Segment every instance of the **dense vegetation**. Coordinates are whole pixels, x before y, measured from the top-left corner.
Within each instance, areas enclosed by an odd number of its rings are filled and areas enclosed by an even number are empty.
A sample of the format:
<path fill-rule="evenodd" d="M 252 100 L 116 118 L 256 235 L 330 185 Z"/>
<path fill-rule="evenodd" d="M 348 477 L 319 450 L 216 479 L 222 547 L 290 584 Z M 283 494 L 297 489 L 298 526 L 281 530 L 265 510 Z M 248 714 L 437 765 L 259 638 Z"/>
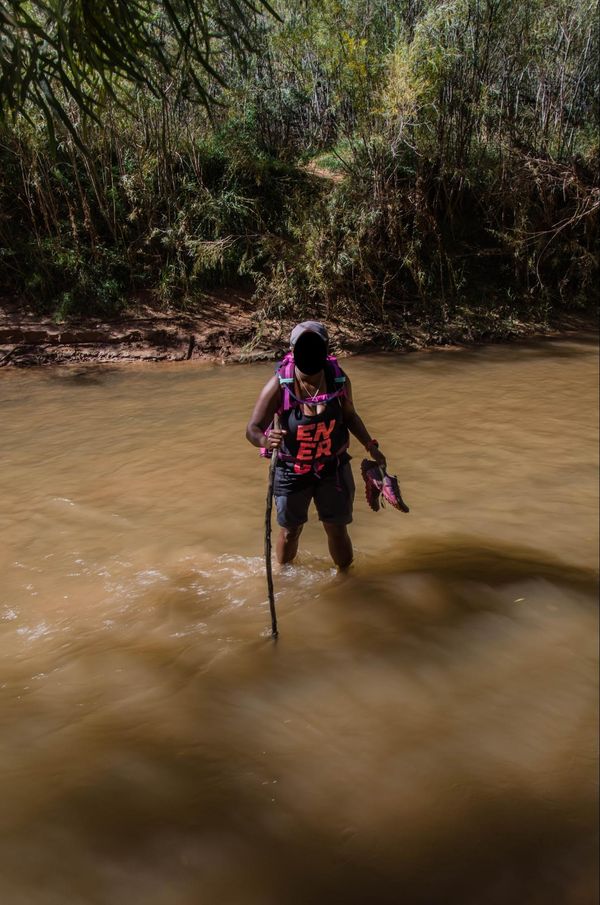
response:
<path fill-rule="evenodd" d="M 274 10 L 245 11 L 244 30 L 216 26 L 204 59 L 177 52 L 178 33 L 160 3 L 139 4 L 160 34 L 161 59 L 136 56 L 142 75 L 117 66 L 91 78 L 89 60 L 71 87 L 47 60 L 62 59 L 57 41 L 48 43 L 40 104 L 36 99 L 35 66 L 19 107 L 4 64 L 0 93 L 6 108 L 0 135 L 0 294 L 18 297 L 60 318 L 88 312 L 115 313 L 139 298 L 167 307 L 199 307 L 205 289 L 243 284 L 267 312 L 300 316 L 307 312 L 384 321 L 391 309 L 408 323 L 428 323 L 436 336 L 450 329 L 469 335 L 509 332 L 513 318 L 545 319 L 555 310 L 582 308 L 593 302 L 598 274 L 598 44 L 596 4 L 590 0 L 458 0 L 442 3 L 431 0 L 280 0 Z M 201 4 L 211 24 L 222 4 Z"/>

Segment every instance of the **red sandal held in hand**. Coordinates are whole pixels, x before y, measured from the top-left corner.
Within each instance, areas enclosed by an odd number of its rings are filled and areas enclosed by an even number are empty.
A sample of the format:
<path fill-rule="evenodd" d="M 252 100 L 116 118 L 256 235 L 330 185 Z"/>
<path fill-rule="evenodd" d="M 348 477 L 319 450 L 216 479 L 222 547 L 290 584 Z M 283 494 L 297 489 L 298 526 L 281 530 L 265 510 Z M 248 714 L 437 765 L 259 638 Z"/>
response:
<path fill-rule="evenodd" d="M 365 493 L 368 504 L 375 511 L 380 510 L 380 496 L 382 505 L 385 500 L 389 505 L 405 513 L 409 513 L 409 507 L 404 503 L 396 476 L 390 476 L 373 461 L 365 458 L 361 464 L 361 472 L 365 485 Z"/>

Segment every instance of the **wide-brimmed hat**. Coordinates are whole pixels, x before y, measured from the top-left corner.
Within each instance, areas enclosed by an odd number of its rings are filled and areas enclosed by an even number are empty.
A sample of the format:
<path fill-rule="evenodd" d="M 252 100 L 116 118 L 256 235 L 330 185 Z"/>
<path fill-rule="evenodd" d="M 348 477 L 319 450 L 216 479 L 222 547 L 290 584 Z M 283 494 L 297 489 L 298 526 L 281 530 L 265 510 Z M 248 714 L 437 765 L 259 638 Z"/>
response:
<path fill-rule="evenodd" d="M 328 345 L 329 339 L 327 329 L 322 323 L 314 321 L 305 321 L 295 326 L 291 332 L 290 341 L 291 348 L 293 348 L 300 337 L 305 333 L 309 332 L 317 335 Z"/>

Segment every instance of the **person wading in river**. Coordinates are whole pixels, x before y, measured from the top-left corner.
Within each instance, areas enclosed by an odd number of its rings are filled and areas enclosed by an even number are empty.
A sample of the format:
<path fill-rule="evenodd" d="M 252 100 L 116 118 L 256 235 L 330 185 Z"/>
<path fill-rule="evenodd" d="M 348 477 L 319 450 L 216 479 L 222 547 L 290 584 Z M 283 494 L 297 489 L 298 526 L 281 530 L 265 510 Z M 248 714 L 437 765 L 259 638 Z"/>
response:
<path fill-rule="evenodd" d="M 274 486 L 278 523 L 281 527 L 276 546 L 278 563 L 288 563 L 295 558 L 311 499 L 314 503 L 327 535 L 329 550 L 334 563 L 342 570 L 349 567 L 354 556 L 347 526 L 351 522 L 355 488 L 348 454 L 349 432 L 357 438 L 376 462 L 385 469 L 386 459 L 354 408 L 350 381 L 332 356 L 328 356 L 328 334 L 323 324 L 308 320 L 296 326 L 291 333 L 289 353 L 260 393 L 246 430 L 248 441 L 268 453 L 277 449 L 278 458 L 275 471 Z M 281 426 L 269 429 L 277 413 Z"/>

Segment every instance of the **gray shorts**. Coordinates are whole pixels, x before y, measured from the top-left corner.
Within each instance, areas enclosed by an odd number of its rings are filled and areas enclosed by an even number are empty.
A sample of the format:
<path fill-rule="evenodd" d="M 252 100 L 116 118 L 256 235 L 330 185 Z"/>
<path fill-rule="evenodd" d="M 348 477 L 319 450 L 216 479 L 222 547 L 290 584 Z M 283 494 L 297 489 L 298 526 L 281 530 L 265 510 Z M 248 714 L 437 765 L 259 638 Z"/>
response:
<path fill-rule="evenodd" d="M 298 488 L 283 494 L 275 494 L 278 524 L 285 528 L 296 528 L 307 521 L 310 502 L 314 500 L 319 519 L 324 522 L 337 525 L 346 525 L 352 523 L 352 515 L 355 486 L 350 463 L 339 466 L 336 473 L 320 478 L 313 475 L 307 476 L 305 480 L 298 482 Z"/>

